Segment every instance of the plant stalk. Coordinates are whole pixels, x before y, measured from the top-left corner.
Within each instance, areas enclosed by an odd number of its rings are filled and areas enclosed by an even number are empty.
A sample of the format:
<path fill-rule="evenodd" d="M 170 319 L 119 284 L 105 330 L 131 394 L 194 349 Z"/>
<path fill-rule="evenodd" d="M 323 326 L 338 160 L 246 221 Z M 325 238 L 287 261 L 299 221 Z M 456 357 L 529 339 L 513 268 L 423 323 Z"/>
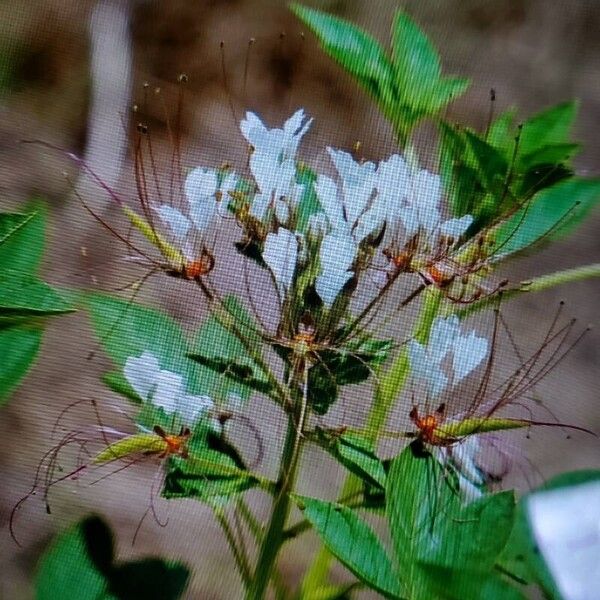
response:
<path fill-rule="evenodd" d="M 252 581 L 246 595 L 246 600 L 262 600 L 266 593 L 274 568 L 278 553 L 285 540 L 284 528 L 286 523 L 290 507 L 290 493 L 293 489 L 296 478 L 303 436 L 303 431 L 307 414 L 307 365 L 304 369 L 303 396 L 301 402 L 297 403 L 294 413 L 289 415 L 286 435 L 278 478 L 275 488 L 275 497 L 269 522 L 260 549 L 259 556 Z"/>

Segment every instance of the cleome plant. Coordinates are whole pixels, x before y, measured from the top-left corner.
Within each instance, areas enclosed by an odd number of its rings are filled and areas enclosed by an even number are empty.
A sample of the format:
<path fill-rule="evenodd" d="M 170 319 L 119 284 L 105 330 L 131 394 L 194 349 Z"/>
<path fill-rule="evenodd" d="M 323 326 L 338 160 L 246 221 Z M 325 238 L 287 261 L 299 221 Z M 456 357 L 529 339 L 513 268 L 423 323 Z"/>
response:
<path fill-rule="evenodd" d="M 107 398 L 77 398 L 59 415 L 54 446 L 42 457 L 30 491 L 13 509 L 9 526 L 17 544 L 23 509 L 41 495 L 50 513 L 54 488 L 88 480 L 96 485 L 116 473 L 146 462 L 156 466 L 133 541 L 148 518 L 165 525 L 163 505 L 190 498 L 211 508 L 227 540 L 240 581 L 222 597 L 325 599 L 353 598 L 366 589 L 381 597 L 406 599 L 523 599 L 535 585 L 549 598 L 561 598 L 561 579 L 528 518 L 529 492 L 520 497 L 503 486 L 506 476 L 522 462 L 509 441 L 515 431 L 548 428 L 548 435 L 594 436 L 583 423 L 559 421 L 535 396 L 536 385 L 560 367 L 586 331 L 558 305 L 532 348 L 525 350 L 504 314 L 504 304 L 554 286 L 600 275 L 600 265 L 594 264 L 512 282 L 504 261 L 573 232 L 600 199 L 600 179 L 577 176 L 572 161 L 579 148 L 569 134 L 576 115 L 576 103 L 559 104 L 518 123 L 516 109 L 491 116 L 483 131 L 447 121 L 445 107 L 468 89 L 469 80 L 443 74 L 438 52 L 413 20 L 400 10 L 393 19 L 390 51 L 363 30 L 339 18 L 295 4 L 290 8 L 315 35 L 325 52 L 351 74 L 387 118 L 397 139 L 398 151 L 369 162 L 354 151 L 327 147 L 319 163 L 303 151 L 303 139 L 314 123 L 309 109 L 297 108 L 283 123 L 269 124 L 251 110 L 238 122 L 240 139 L 248 147 L 246 168 L 185 165 L 178 138 L 174 142 L 167 175 L 158 170 L 151 128 L 136 107 L 132 136 L 135 194 L 131 199 L 110 188 L 76 155 L 68 156 L 122 210 L 122 222 L 108 222 L 85 197 L 78 198 L 87 212 L 121 244 L 141 273 L 127 296 L 78 290 L 61 294 L 34 276 L 36 264 L 22 264 L 22 256 L 41 256 L 44 215 L 41 205 L 24 214 L 0 214 L 0 341 L 10 366 L 0 374 L 0 397 L 6 399 L 35 357 L 44 318 L 78 309 L 88 312 L 100 345 L 115 367 L 103 376 Z M 65 598 L 176 598 L 184 594 L 190 571 L 183 564 L 155 559 L 127 563 L 114 561 L 111 532 L 95 515 L 64 532 L 42 559 L 36 583 L 39 598 L 54 598 L 59 585 Z M 138 302 L 138 294 L 150 276 L 198 298 L 208 316 L 193 330 L 166 313 Z M 315 498 L 304 493 L 299 473 L 307 446 L 314 446 L 348 474 L 343 485 Z M 322 544 L 299 581 L 287 581 L 277 560 L 290 543 L 313 530 Z M 436 129 L 437 168 L 425 167 L 421 158 L 433 151 L 417 146 L 415 133 L 424 122 Z M 600 480 L 600 472 L 578 472 L 544 483 L 543 488 L 565 489 Z M 261 421 L 257 407 L 277 406 L 264 420 L 285 422 L 284 442 L 276 441 Z M 90 414 L 89 426 L 66 431 L 62 421 L 67 411 L 83 409 Z M 124 432 L 110 419 L 116 395 L 133 421 Z M 248 491 L 259 490 L 270 511 L 264 523 L 257 515 L 257 496 Z M 368 414 L 361 422 L 347 418 L 358 401 Z M 343 579 L 331 575 L 334 559 L 348 569 Z M 236 294 L 222 292 L 221 280 L 235 280 Z M 263 457 L 277 455 L 277 468 L 269 469 Z"/>

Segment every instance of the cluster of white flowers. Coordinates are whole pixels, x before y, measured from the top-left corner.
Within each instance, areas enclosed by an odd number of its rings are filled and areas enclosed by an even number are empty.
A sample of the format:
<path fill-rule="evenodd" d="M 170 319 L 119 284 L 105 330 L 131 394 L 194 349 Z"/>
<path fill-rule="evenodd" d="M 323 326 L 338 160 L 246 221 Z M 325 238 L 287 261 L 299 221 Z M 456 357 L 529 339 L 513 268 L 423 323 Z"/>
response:
<path fill-rule="evenodd" d="M 316 214 L 311 215 L 307 232 L 296 231 L 294 217 L 305 191 L 305 185 L 298 183 L 297 158 L 298 147 L 312 122 L 301 108 L 285 122 L 282 128 L 267 128 L 256 114 L 248 112 L 239 127 L 251 150 L 249 165 L 257 189 L 249 198 L 249 216 L 264 225 L 265 233 L 262 248 L 263 259 L 273 275 L 280 296 L 284 298 L 292 288 L 298 263 L 305 255 L 306 235 L 319 242 L 319 272 L 315 281 L 315 288 L 325 305 L 330 307 L 353 274 L 362 243 L 379 235 L 386 225 L 388 243 L 399 251 L 410 246 L 412 254 L 425 261 L 429 257 L 434 260 L 442 245 L 446 250 L 457 242 L 474 220 L 469 215 L 444 220 L 441 210 L 442 188 L 439 176 L 409 164 L 398 154 L 378 163 L 356 161 L 349 153 L 331 148 L 326 148 L 337 173 L 337 181 L 319 173 L 314 185 L 320 209 Z M 233 173 L 198 167 L 187 175 L 184 187 L 188 208 L 187 214 L 168 204 L 153 206 L 187 261 L 198 257 L 197 246 L 216 215 L 224 215 L 241 178 Z"/>
<path fill-rule="evenodd" d="M 164 410 L 167 415 L 172 415 L 191 428 L 203 417 L 215 407 L 213 400 L 207 395 L 188 395 L 182 375 L 168 370 L 162 369 L 156 356 L 148 351 L 144 351 L 141 356 L 127 358 L 124 368 L 124 375 L 126 380 L 143 402 Z"/>
<path fill-rule="evenodd" d="M 460 330 L 460 322 L 458 316 L 454 315 L 446 318 L 438 317 L 433 323 L 427 344 L 422 344 L 414 340 L 409 341 L 408 348 L 412 377 L 423 380 L 431 397 L 436 397 L 447 387 L 450 381 L 454 384 L 458 383 L 473 371 L 488 355 L 489 345 L 487 338 L 477 336 L 475 332 L 471 331 L 467 334 L 462 334 Z"/>

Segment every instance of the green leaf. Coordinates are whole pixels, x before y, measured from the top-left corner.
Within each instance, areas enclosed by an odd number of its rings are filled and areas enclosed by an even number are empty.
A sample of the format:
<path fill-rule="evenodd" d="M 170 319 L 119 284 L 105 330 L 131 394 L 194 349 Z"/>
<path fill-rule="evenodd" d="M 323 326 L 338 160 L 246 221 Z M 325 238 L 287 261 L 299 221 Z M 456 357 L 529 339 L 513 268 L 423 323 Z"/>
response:
<path fill-rule="evenodd" d="M 417 114 L 422 111 L 426 114 L 433 114 L 465 91 L 469 84 L 469 80 L 457 78 L 442 78 L 439 54 L 427 37 L 414 21 L 405 13 L 400 11 L 395 14 L 392 30 L 392 55 L 398 93 L 406 104 Z"/>
<path fill-rule="evenodd" d="M 60 536 L 41 559 L 36 578 L 36 600 L 43 600 L 139 600 L 175 600 L 183 594 L 189 578 L 189 570 L 179 563 L 150 558 L 129 562 L 115 563 L 112 532 L 99 517 L 93 516 L 85 519 L 70 528 Z"/>
<path fill-rule="evenodd" d="M 392 55 L 398 84 L 400 88 L 405 90 L 405 95 L 409 89 L 411 95 L 420 95 L 423 91 L 431 89 L 431 85 L 436 83 L 441 74 L 440 58 L 436 50 L 424 33 L 405 12 L 398 11 L 395 15 L 392 28 Z"/>
<path fill-rule="evenodd" d="M 41 342 L 43 332 L 41 326 L 24 324 L 16 326 L 0 326 L 0 346 L 2 354 L 2 365 L 0 369 L 0 404 L 5 401 L 27 372 L 32 365 L 37 355 Z"/>
<path fill-rule="evenodd" d="M 587 179 L 575 177 L 540 191 L 518 211 L 496 228 L 496 245 L 499 249 L 498 258 L 523 250 L 542 238 L 553 239 L 572 231 L 587 215 L 600 199 L 600 179 Z"/>
<path fill-rule="evenodd" d="M 43 256 L 46 224 L 46 210 L 41 202 L 35 202 L 31 205 L 35 210 L 28 215 L 28 219 L 3 239 L 0 243 L 0 268 L 11 269 L 32 273 L 36 273 Z"/>
<path fill-rule="evenodd" d="M 117 371 L 118 372 L 110 372 L 104 373 L 101 377 L 104 384 L 117 393 L 125 397 L 136 404 L 142 404 L 143 399 L 139 397 L 125 378 L 122 373 Z"/>
<path fill-rule="evenodd" d="M 458 569 L 454 569 L 426 563 L 421 563 L 421 567 L 427 575 L 428 586 L 431 591 L 431 597 L 447 600 L 525 600 L 526 596 L 522 594 L 520 590 L 506 582 L 499 576 L 485 571 Z"/>
<path fill-rule="evenodd" d="M 74 311 L 73 307 L 62 298 L 48 285 L 30 273 L 1 269 L 0 274 L 0 317 L 18 317 L 55 315 Z"/>
<path fill-rule="evenodd" d="M 35 580 L 36 594 L 36 600 L 95 600 L 103 598 L 108 591 L 108 583 L 104 575 L 97 567 L 89 551 L 89 547 L 93 542 L 96 553 L 104 557 L 101 564 L 108 558 L 108 563 L 112 563 L 112 538 L 107 549 L 104 536 L 98 536 L 95 541 L 87 538 L 86 533 L 100 519 L 92 517 L 70 528 L 56 539 L 51 547 L 44 555 L 39 565 Z"/>
<path fill-rule="evenodd" d="M 116 566 L 112 569 L 110 577 L 110 592 L 120 600 L 175 600 L 181 597 L 187 586 L 190 573 L 188 569 L 180 563 L 153 558 L 147 558 L 142 560 L 127 562 Z"/>
<path fill-rule="evenodd" d="M 349 432 L 339 436 L 328 436 L 321 430 L 317 430 L 317 442 L 352 473 L 369 484 L 385 490 L 386 482 L 386 473 L 382 462 L 376 455 L 371 442 Z"/>
<path fill-rule="evenodd" d="M 394 74 L 392 65 L 378 41 L 359 28 L 342 19 L 323 12 L 296 4 L 292 4 L 291 9 L 304 23 L 310 27 L 317 36 L 326 52 L 357 79 L 376 99 L 384 105 L 390 105 L 394 96 Z"/>
<path fill-rule="evenodd" d="M 170 460 L 167 474 L 162 494 L 165 498 L 192 498 L 213 504 L 221 504 L 233 497 L 257 485 L 259 481 L 249 473 L 244 473 L 232 458 L 223 453 L 205 448 L 200 453 L 187 459 L 174 457 Z"/>
<path fill-rule="evenodd" d="M 213 313 L 202 325 L 197 332 L 192 346 L 193 350 L 187 356 L 203 366 L 203 370 L 206 388 L 206 393 L 225 397 L 229 394 L 235 394 L 246 400 L 255 389 L 267 394 L 271 387 L 262 370 L 250 356 L 241 341 Z M 258 353 L 263 342 L 259 334 L 258 325 L 237 298 L 227 295 L 222 304 L 227 316 Z"/>
<path fill-rule="evenodd" d="M 419 564 L 424 562 L 450 568 L 491 572 L 495 561 L 506 545 L 511 530 L 515 512 L 515 503 L 512 491 L 486 496 L 474 502 L 463 505 L 446 480 L 449 476 L 433 458 L 421 455 L 410 446 L 392 461 L 388 475 L 388 484 L 386 493 L 388 522 L 407 596 L 414 598 L 428 597 L 428 587 L 427 576 Z"/>
<path fill-rule="evenodd" d="M 400 594 L 398 579 L 389 557 L 380 541 L 369 526 L 350 509 L 341 505 L 311 498 L 294 496 L 294 499 L 302 511 L 304 516 L 312 525 L 329 551 L 357 577 L 367 585 L 388 597 L 398 598 Z"/>
<path fill-rule="evenodd" d="M 519 144 L 519 155 L 526 156 L 548 145 L 570 143 L 570 131 L 578 109 L 577 103 L 572 101 L 556 105 L 535 115 L 523 123 Z"/>
<path fill-rule="evenodd" d="M 104 294 L 92 293 L 85 298 L 85 304 L 89 312 L 95 332 L 108 356 L 122 369 L 128 357 L 140 357 L 144 351 L 150 351 L 158 358 L 161 368 L 183 375 L 190 393 L 208 393 L 201 368 L 187 357 L 188 348 L 186 339 L 180 326 L 174 319 L 159 310 Z"/>
<path fill-rule="evenodd" d="M 15 234 L 35 216 L 35 213 L 28 213 L 24 214 L 18 213 L 0 213 L 0 246 L 5 243 L 6 240 Z"/>

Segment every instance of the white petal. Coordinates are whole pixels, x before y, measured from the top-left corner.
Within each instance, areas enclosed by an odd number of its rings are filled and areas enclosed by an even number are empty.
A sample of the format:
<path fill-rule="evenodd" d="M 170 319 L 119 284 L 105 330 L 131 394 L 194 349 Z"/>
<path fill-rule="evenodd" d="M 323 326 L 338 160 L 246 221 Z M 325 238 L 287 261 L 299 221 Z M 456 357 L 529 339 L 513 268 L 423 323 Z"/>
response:
<path fill-rule="evenodd" d="M 377 168 L 377 174 L 376 185 L 378 192 L 379 199 L 386 206 L 386 216 L 389 222 L 394 223 L 400 218 L 400 213 L 406 205 L 407 198 L 410 188 L 410 171 L 404 159 L 400 156 L 396 154 L 390 156 L 387 160 L 380 162 Z"/>
<path fill-rule="evenodd" d="M 139 357 L 128 357 L 125 363 L 123 371 L 125 379 L 140 398 L 147 400 L 150 393 L 155 386 L 158 377 L 160 373 L 160 366 L 156 357 L 150 351 L 146 351 Z"/>
<path fill-rule="evenodd" d="M 298 253 L 298 242 L 295 234 L 287 229 L 280 228 L 277 233 L 269 233 L 266 238 L 262 255 L 263 259 L 272 272 L 281 296 L 285 296 L 292 283 L 297 261 Z"/>
<path fill-rule="evenodd" d="M 205 196 L 204 198 L 190 203 L 189 214 L 196 230 L 202 232 L 206 230 L 214 217 L 218 207 L 217 199 L 213 196 Z"/>
<path fill-rule="evenodd" d="M 408 344 L 408 349 L 412 376 L 421 379 L 427 383 L 428 392 L 433 399 L 442 392 L 448 383 L 448 379 L 442 370 L 440 362 L 432 358 L 423 345 L 411 339 Z"/>
<path fill-rule="evenodd" d="M 187 199 L 190 203 L 201 201 L 208 197 L 213 197 L 217 190 L 218 186 L 218 180 L 217 173 L 213 170 L 199 167 L 194 169 L 187 175 L 184 186 L 184 191 Z"/>
<path fill-rule="evenodd" d="M 308 220 L 308 234 L 316 239 L 320 239 L 324 237 L 328 232 L 329 228 L 328 220 L 324 212 L 318 212 L 310 216 Z"/>
<path fill-rule="evenodd" d="M 323 238 L 320 250 L 320 262 L 321 272 L 315 282 L 316 291 L 328 308 L 330 308 L 338 294 L 353 275 L 353 272 L 349 270 L 354 260 L 357 249 L 356 243 L 352 236 L 333 232 Z"/>
<path fill-rule="evenodd" d="M 244 119 L 240 123 L 240 130 L 248 142 L 254 146 L 254 141 L 257 135 L 261 132 L 265 132 L 266 128 L 258 116 L 254 113 L 248 111 Z"/>
<path fill-rule="evenodd" d="M 376 198 L 373 204 L 363 215 L 359 217 L 358 221 L 353 231 L 353 235 L 358 244 L 359 243 L 368 236 L 377 231 L 382 227 L 386 216 L 387 209 L 383 201 L 378 198 Z"/>
<path fill-rule="evenodd" d="M 342 182 L 346 219 L 350 226 L 354 226 L 360 215 L 364 212 L 371 197 L 376 183 L 375 170 L 375 166 L 372 162 L 357 163 L 349 153 L 331 148 L 327 148 L 339 174 Z"/>
<path fill-rule="evenodd" d="M 421 170 L 413 176 L 412 183 L 412 202 L 417 209 L 419 218 L 419 222 L 425 231 L 430 232 L 434 231 L 438 225 L 441 218 L 439 207 L 441 199 L 441 181 L 438 175 L 431 173 L 426 170 Z"/>
<path fill-rule="evenodd" d="M 439 230 L 442 235 L 449 236 L 457 239 L 461 237 L 471 225 L 474 219 L 471 215 L 465 215 L 460 218 L 455 218 L 447 220 L 441 224 Z"/>
<path fill-rule="evenodd" d="M 261 152 L 254 152 L 250 158 L 250 169 L 258 187 L 261 192 L 270 194 L 277 185 L 278 179 L 278 173 L 279 163 L 278 158 L 274 155 Z"/>
<path fill-rule="evenodd" d="M 162 370 L 157 377 L 155 390 L 150 399 L 150 403 L 159 408 L 163 408 L 166 413 L 170 414 L 176 411 L 179 398 L 184 393 L 183 384 L 183 379 L 181 375 L 166 370 Z"/>
<path fill-rule="evenodd" d="M 285 199 L 280 199 L 275 201 L 274 206 L 275 215 L 277 220 L 279 224 L 284 225 L 288 222 L 290 215 L 289 202 Z"/>
<path fill-rule="evenodd" d="M 254 196 L 250 210 L 250 215 L 261 221 L 264 220 L 265 216 L 271 200 L 271 194 L 262 193 L 258 193 Z"/>
<path fill-rule="evenodd" d="M 174 237 L 181 240 L 187 235 L 192 225 L 190 220 L 178 210 L 169 205 L 164 204 L 154 208 L 155 210 L 164 224 L 169 227 Z"/>
<path fill-rule="evenodd" d="M 184 423 L 189 426 L 193 426 L 200 418 L 208 412 L 214 409 L 214 402 L 209 396 L 205 395 L 198 396 L 190 395 L 182 395 L 178 400 L 176 407 L 176 411 L 182 418 Z"/>
<path fill-rule="evenodd" d="M 528 518 L 534 538 L 558 588 L 561 597 L 567 600 L 591 600 L 597 598 L 600 587 L 600 570 L 599 566 L 600 548 L 600 481 L 596 480 L 557 489 L 536 492 L 527 496 L 526 506 Z"/>
<path fill-rule="evenodd" d="M 456 382 L 460 381 L 472 371 L 484 360 L 488 353 L 488 339 L 481 337 L 477 337 L 473 330 L 470 334 L 456 338 L 453 345 L 453 369 Z"/>
<path fill-rule="evenodd" d="M 431 329 L 428 345 L 428 353 L 435 362 L 441 362 L 452 347 L 456 340 L 460 335 L 460 323 L 456 314 L 446 318 L 439 317 L 435 319 Z"/>
<path fill-rule="evenodd" d="M 319 175 L 315 184 L 315 190 L 320 204 L 328 218 L 330 224 L 333 229 L 347 229 L 348 227 L 344 218 L 343 207 L 338 194 L 338 185 L 329 177 Z"/>
<path fill-rule="evenodd" d="M 229 193 L 235 191 L 238 183 L 238 179 L 237 175 L 233 172 L 228 172 L 222 181 L 219 189 L 222 193 L 222 197 L 221 204 L 229 200 Z"/>

